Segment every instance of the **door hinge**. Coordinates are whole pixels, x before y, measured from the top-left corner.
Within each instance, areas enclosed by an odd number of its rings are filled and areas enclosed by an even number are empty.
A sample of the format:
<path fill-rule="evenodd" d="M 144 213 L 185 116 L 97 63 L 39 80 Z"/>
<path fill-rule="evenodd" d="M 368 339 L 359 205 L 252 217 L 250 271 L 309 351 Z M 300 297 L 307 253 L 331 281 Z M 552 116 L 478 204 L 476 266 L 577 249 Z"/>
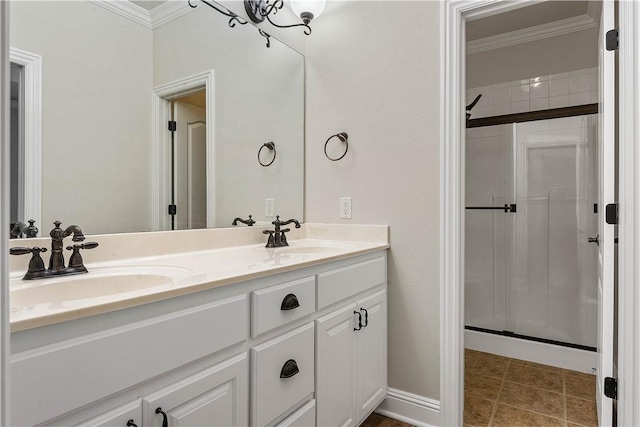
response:
<path fill-rule="evenodd" d="M 609 51 L 613 51 L 618 49 L 619 45 L 619 33 L 618 29 L 613 29 L 608 31 L 607 31 L 605 39 L 606 39 L 606 49 Z"/>
<path fill-rule="evenodd" d="M 175 132 L 177 129 L 177 122 L 175 121 L 169 121 L 168 124 L 168 130 L 172 132 Z"/>
<path fill-rule="evenodd" d="M 173 204 L 172 205 L 168 205 L 168 214 L 171 215 L 176 215 L 177 210 L 177 206 Z"/>
<path fill-rule="evenodd" d="M 613 399 L 617 399 L 617 379 L 610 377 L 605 377 L 604 380 L 604 393 L 606 397 Z"/>
<path fill-rule="evenodd" d="M 605 220 L 607 224 L 614 225 L 618 224 L 618 206 L 617 202 L 612 204 L 607 204 L 605 210 Z"/>

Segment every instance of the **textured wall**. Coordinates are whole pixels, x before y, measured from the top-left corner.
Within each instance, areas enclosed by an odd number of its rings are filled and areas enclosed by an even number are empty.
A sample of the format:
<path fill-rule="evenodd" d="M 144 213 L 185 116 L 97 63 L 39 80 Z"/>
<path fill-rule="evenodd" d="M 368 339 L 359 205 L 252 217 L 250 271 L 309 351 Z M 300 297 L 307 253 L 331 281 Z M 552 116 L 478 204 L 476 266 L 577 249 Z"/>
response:
<path fill-rule="evenodd" d="M 322 17 L 312 23 L 313 33 L 306 41 L 305 53 L 307 61 L 305 213 L 309 222 L 390 224 L 391 247 L 389 260 L 389 386 L 438 400 L 439 394 L 439 118 L 440 37 L 439 2 L 369 1 L 348 2 L 330 1 Z M 340 131 L 348 131 L 350 144 L 347 156 L 342 161 L 330 162 L 323 156 L 323 145 L 327 137 Z M 353 219 L 339 220 L 339 199 L 343 195 L 353 199 Z M 407 23 L 411 16 L 419 16 L 421 20 L 415 24 Z"/>

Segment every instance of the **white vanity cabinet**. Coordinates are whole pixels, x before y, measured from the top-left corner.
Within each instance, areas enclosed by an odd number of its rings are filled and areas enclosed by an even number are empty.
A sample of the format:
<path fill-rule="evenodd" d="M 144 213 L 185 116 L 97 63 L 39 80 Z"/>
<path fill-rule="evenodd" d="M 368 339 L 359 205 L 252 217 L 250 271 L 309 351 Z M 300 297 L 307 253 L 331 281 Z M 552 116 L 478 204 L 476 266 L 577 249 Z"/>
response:
<path fill-rule="evenodd" d="M 357 425 L 384 399 L 386 392 L 387 341 L 386 332 L 386 252 L 377 251 L 182 295 L 129 308 L 24 331 L 12 334 L 11 385 L 11 425 L 162 427 L 166 416 L 166 426 L 312 426 Z"/>
<path fill-rule="evenodd" d="M 346 305 L 316 320 L 317 342 L 316 352 L 317 364 L 317 378 L 316 393 L 318 426 L 357 425 L 377 407 L 386 396 L 387 372 L 387 351 L 386 290 L 382 289 L 355 302 Z"/>
<path fill-rule="evenodd" d="M 386 285 L 386 257 L 378 257 L 318 274 L 318 305 L 323 308 L 338 305 L 336 309 L 316 320 L 317 340 L 316 355 L 317 361 L 317 382 L 316 389 L 317 411 L 317 425 L 352 425 L 360 423 L 385 397 L 387 380 L 387 344 Z M 350 299 L 355 294 L 363 295 L 357 299 Z"/>

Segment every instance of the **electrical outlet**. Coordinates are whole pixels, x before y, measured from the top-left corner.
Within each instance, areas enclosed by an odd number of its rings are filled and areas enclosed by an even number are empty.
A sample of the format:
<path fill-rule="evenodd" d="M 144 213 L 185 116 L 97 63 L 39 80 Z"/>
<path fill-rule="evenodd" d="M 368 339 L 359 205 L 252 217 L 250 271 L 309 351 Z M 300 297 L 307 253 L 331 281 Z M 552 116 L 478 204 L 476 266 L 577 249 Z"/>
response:
<path fill-rule="evenodd" d="M 351 197 L 341 197 L 340 200 L 340 218 L 347 219 L 348 219 L 352 218 L 352 214 Z"/>
<path fill-rule="evenodd" d="M 273 217 L 274 215 L 274 199 L 272 198 L 266 198 L 265 201 L 265 217 Z"/>

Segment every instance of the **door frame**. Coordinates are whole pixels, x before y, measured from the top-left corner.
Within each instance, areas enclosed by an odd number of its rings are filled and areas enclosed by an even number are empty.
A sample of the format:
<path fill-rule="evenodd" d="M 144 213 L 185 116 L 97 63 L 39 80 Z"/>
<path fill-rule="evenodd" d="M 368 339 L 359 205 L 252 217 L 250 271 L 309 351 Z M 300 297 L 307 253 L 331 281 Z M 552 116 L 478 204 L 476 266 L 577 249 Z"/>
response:
<path fill-rule="evenodd" d="M 153 91 L 152 108 L 151 152 L 152 164 L 152 192 L 151 196 L 152 210 L 152 231 L 164 231 L 169 230 L 170 220 L 165 213 L 171 200 L 170 190 L 171 186 L 171 136 L 167 129 L 167 122 L 171 120 L 171 100 L 205 88 L 206 108 L 206 122 L 207 178 L 207 227 L 213 227 L 215 223 L 215 197 L 216 193 L 215 180 L 215 90 L 214 82 L 215 74 L 214 70 L 209 70 L 201 73 L 154 87 Z"/>
<path fill-rule="evenodd" d="M 0 1 L 0 224 L 9 224 L 10 175 L 9 171 L 10 159 L 10 109 L 9 105 L 10 93 L 9 27 L 9 2 Z M 10 353 L 9 289 L 9 267 L 8 263 L 9 251 L 9 231 L 8 226 L 1 226 L 0 231 L 0 425 L 9 425 L 10 420 L 9 409 L 10 371 L 9 367 Z"/>
<path fill-rule="evenodd" d="M 22 191 L 23 197 L 22 216 L 21 220 L 25 222 L 32 218 L 42 228 L 41 222 L 42 150 L 42 56 L 19 49 L 10 47 L 9 52 L 10 62 L 20 65 L 23 69 L 24 98 L 21 118 L 23 133 L 20 138 L 22 151 L 20 157 L 22 164 Z"/>
<path fill-rule="evenodd" d="M 464 143 L 465 73 L 465 22 L 529 5 L 533 2 L 513 2 L 502 0 L 446 0 L 441 7 L 441 83 L 440 206 L 440 425 L 462 425 L 464 401 L 464 207 L 465 147 Z M 640 197 L 633 197 L 640 189 L 640 147 L 640 128 L 633 119 L 640 116 L 640 84 L 636 77 L 640 72 L 640 5 L 633 2 L 619 2 L 620 32 L 620 79 L 619 122 L 620 135 L 619 200 L 620 206 L 619 233 L 621 237 L 619 246 L 618 373 L 621 380 L 618 385 L 618 425 L 640 425 L 640 408 L 634 408 L 634 403 L 640 399 L 640 316 L 633 313 L 640 313 L 640 290 L 635 284 L 640 282 L 640 270 L 634 267 L 640 253 Z"/>
<path fill-rule="evenodd" d="M 637 28 L 640 24 L 640 3 L 621 0 L 618 4 L 618 26 L 620 31 L 618 89 L 619 167 L 619 218 L 618 233 L 620 237 L 618 248 L 618 353 L 617 364 L 619 381 L 617 386 L 618 400 L 617 413 L 618 425 L 640 425 L 640 408 L 636 404 L 640 399 L 640 314 L 640 269 L 634 267 L 640 262 L 640 199 L 637 195 L 640 190 L 640 127 L 637 123 L 640 112 L 640 83 L 637 76 L 640 75 L 640 32 Z"/>

